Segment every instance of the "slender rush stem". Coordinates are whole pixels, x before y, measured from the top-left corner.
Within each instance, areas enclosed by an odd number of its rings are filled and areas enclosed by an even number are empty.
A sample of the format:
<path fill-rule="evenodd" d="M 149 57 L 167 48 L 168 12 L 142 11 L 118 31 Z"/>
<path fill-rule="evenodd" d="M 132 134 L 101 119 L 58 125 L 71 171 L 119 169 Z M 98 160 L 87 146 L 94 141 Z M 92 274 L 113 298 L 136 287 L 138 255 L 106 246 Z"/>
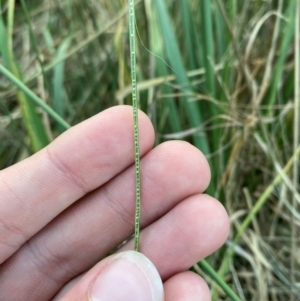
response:
<path fill-rule="evenodd" d="M 135 164 L 136 191 L 135 219 L 135 235 L 134 250 L 139 252 L 140 223 L 140 205 L 141 201 L 140 190 L 140 158 L 139 141 L 138 118 L 138 102 L 137 95 L 136 72 L 136 64 L 135 41 L 135 19 L 134 0 L 128 0 L 129 16 L 129 28 L 130 50 L 131 71 L 132 93 L 133 114 L 134 130 L 134 142 Z"/>
<path fill-rule="evenodd" d="M 295 152 L 299 146 L 300 134 L 299 126 L 300 128 L 300 81 L 300 0 L 298 0 L 296 5 L 295 28 L 295 71 L 294 88 L 295 86 L 294 99 L 294 150 Z M 296 262 L 297 246 L 297 227 L 295 218 L 293 213 L 292 216 L 292 238 L 291 242 L 292 242 L 291 248 L 292 252 L 291 257 L 291 284 L 294 285 L 295 283 Z M 298 211 L 298 203 L 296 197 L 299 178 L 299 159 L 298 156 L 295 160 L 293 168 L 293 183 L 294 187 L 293 202 L 293 207 L 296 212 Z M 292 291 L 289 299 L 292 301 L 296 300 L 295 295 Z"/>
<path fill-rule="evenodd" d="M 14 84 L 36 104 L 40 107 L 52 117 L 59 124 L 66 130 L 70 128 L 71 126 L 60 116 L 50 107 L 40 98 L 34 93 L 22 82 L 16 77 L 7 69 L 2 65 L 0 63 L 0 72 Z"/>

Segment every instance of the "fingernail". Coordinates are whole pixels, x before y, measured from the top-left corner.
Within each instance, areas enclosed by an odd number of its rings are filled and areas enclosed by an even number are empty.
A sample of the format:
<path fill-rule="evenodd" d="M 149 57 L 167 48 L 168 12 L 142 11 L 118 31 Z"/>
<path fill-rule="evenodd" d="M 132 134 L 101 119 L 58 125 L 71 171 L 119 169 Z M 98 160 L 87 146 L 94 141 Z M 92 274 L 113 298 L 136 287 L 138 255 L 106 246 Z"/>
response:
<path fill-rule="evenodd" d="M 114 259 L 108 264 L 96 279 L 91 290 L 91 300 L 94 301 L 151 301 L 163 301 L 163 287 L 161 279 L 156 269 L 150 260 L 140 253 L 133 251 L 127 251 L 116 255 L 115 255 Z"/>

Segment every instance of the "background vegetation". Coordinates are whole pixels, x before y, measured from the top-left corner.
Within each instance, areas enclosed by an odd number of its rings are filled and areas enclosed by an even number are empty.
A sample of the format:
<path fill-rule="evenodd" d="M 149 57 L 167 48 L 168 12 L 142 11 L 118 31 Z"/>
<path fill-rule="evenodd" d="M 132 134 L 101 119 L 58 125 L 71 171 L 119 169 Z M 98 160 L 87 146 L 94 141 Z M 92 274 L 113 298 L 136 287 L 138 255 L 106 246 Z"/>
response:
<path fill-rule="evenodd" d="M 300 215 L 298 211 L 300 199 L 299 186 L 299 91 L 300 87 L 299 38 L 300 0 L 258 0 L 248 1 L 226 0 L 136 0 L 137 36 L 137 69 L 140 106 L 151 118 L 156 130 L 156 143 L 171 139 L 183 139 L 191 142 L 207 155 L 212 169 L 212 183 L 207 191 L 223 203 L 231 218 L 231 234 L 225 246 L 205 262 L 194 266 L 194 270 L 204 275 L 212 289 L 213 300 L 231 300 L 214 281 L 222 279 L 244 300 L 300 300 L 299 273 L 299 235 Z M 0 170 L 27 157 L 46 145 L 68 127 L 67 123 L 73 125 L 113 105 L 131 104 L 129 47 L 127 25 L 127 0 L 36 0 L 26 1 L 2 0 L 0 20 L 0 63 L 15 76 L 15 83 L 25 83 L 41 100 L 61 116 L 55 120 L 34 104 L 31 96 L 19 90 L 7 79 L 8 73 L 1 66 L 0 87 Z M 207 275 L 207 262 L 219 275 L 212 278 Z"/>

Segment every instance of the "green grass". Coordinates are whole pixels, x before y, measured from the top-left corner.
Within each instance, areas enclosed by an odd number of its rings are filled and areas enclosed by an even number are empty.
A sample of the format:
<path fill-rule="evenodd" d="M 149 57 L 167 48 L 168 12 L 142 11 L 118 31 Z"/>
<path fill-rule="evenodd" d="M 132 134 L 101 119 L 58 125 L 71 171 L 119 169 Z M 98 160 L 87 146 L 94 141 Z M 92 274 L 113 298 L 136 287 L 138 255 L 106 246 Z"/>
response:
<path fill-rule="evenodd" d="M 296 285 L 299 281 L 297 252 L 299 241 L 297 236 L 299 187 L 299 90 L 299 51 L 299 0 L 242 1 L 200 0 L 179 1 L 171 0 L 135 1 L 136 24 L 139 35 L 136 41 L 136 58 L 137 92 L 140 108 L 148 114 L 156 129 L 156 144 L 175 138 L 191 142 L 207 156 L 212 169 L 212 182 L 207 192 L 218 198 L 225 206 L 231 218 L 232 228 L 227 244 L 219 251 L 194 267 L 207 281 L 212 289 L 213 300 L 235 300 L 230 294 L 234 290 L 241 300 L 298 300 L 300 293 Z M 0 64 L 0 169 L 4 168 L 37 151 L 69 127 L 113 105 L 124 103 L 131 104 L 131 72 L 128 31 L 127 2 L 119 0 L 107 1 L 102 0 L 20 1 L 2 1 L 0 20 Z"/>
<path fill-rule="evenodd" d="M 133 120 L 133 124 L 134 144 L 135 169 L 135 188 L 136 196 L 135 215 L 134 226 L 135 224 L 134 243 L 134 250 L 138 252 L 139 250 L 140 230 L 141 208 L 141 192 L 140 177 L 141 179 L 140 170 L 140 155 L 139 134 L 139 130 L 138 115 L 139 105 L 137 91 L 136 61 L 136 39 L 135 28 L 136 24 L 135 13 L 135 4 L 134 0 L 128 0 L 128 13 L 129 17 L 128 19 L 129 27 L 130 55 L 131 78 L 132 94 Z"/>

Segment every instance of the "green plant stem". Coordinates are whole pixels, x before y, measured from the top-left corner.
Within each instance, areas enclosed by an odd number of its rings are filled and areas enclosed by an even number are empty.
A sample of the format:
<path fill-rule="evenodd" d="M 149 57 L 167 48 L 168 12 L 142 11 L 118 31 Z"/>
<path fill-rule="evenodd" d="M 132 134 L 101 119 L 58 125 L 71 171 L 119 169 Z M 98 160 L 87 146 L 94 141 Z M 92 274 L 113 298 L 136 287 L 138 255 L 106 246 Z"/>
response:
<path fill-rule="evenodd" d="M 214 280 L 224 291 L 227 295 L 229 297 L 234 301 L 241 301 L 241 300 L 236 294 L 226 283 L 218 274 L 209 264 L 206 260 L 202 259 L 198 264 L 196 264 L 193 266 L 195 270 L 198 274 L 201 274 L 201 271 L 199 267 L 200 266 L 202 270 Z"/>
<path fill-rule="evenodd" d="M 140 207 L 141 200 L 140 191 L 140 157 L 139 140 L 138 117 L 138 103 L 137 94 L 136 71 L 136 62 L 135 39 L 135 19 L 134 0 L 128 0 L 129 18 L 129 29 L 130 51 L 131 72 L 132 92 L 133 115 L 134 129 L 134 142 L 135 164 L 136 193 L 135 218 L 135 228 L 134 247 L 135 251 L 139 251 L 140 225 L 140 214 L 141 216 Z"/>
<path fill-rule="evenodd" d="M 294 144 L 293 142 L 294 152 L 296 151 L 299 145 L 299 141 L 300 139 L 299 135 L 300 119 L 300 0 L 297 0 L 295 18 L 295 63 L 294 94 Z M 296 284 L 295 276 L 296 268 L 296 264 L 297 244 L 297 228 L 295 219 L 294 214 L 292 214 L 291 245 L 292 254 L 291 255 L 291 281 L 292 285 Z M 293 184 L 294 188 L 293 201 L 293 207 L 296 212 L 298 211 L 298 203 L 296 197 L 299 178 L 299 158 L 297 157 L 294 164 L 293 169 Z M 293 292 L 291 292 L 290 299 L 293 301 L 295 300 L 295 296 Z"/>
<path fill-rule="evenodd" d="M 36 104 L 40 107 L 46 112 L 65 129 L 69 129 L 71 126 L 62 118 L 51 108 L 40 98 L 34 93 L 22 82 L 17 78 L 8 70 L 2 65 L 0 63 L 0 72 L 4 75 L 22 91 Z"/>

